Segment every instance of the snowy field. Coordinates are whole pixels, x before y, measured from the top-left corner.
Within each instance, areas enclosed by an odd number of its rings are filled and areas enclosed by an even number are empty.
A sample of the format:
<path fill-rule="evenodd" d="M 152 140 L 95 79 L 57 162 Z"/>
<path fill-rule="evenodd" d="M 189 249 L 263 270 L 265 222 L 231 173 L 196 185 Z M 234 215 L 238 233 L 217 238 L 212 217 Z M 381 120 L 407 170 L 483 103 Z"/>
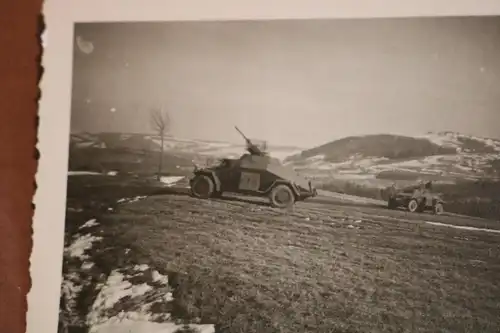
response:
<path fill-rule="evenodd" d="M 127 332 L 140 333 L 169 333 L 182 332 L 203 333 L 215 333 L 214 325 L 182 324 L 173 320 L 170 313 L 153 309 L 168 308 L 168 304 L 173 301 L 173 289 L 169 284 L 168 277 L 144 264 L 122 267 L 115 267 L 111 272 L 104 283 L 92 285 L 89 277 L 94 266 L 92 254 L 103 240 L 103 237 L 94 234 L 99 234 L 99 222 L 92 218 L 79 228 L 79 232 L 74 235 L 70 244 L 65 247 L 64 254 L 65 260 L 73 263 L 78 262 L 79 269 L 73 269 L 63 277 L 62 292 L 68 312 L 72 313 L 76 312 L 76 300 L 85 288 L 91 288 L 93 292 L 97 294 L 86 317 L 85 324 L 89 329 L 89 333 L 123 333 Z M 120 199 L 118 203 L 128 203 L 137 201 L 146 197 Z"/>

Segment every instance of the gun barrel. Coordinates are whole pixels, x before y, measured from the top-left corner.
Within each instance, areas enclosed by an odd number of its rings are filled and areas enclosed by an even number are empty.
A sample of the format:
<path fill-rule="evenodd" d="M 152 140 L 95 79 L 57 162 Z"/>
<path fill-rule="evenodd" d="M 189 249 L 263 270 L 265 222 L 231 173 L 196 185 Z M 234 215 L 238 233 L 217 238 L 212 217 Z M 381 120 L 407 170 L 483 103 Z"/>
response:
<path fill-rule="evenodd" d="M 250 141 L 249 140 L 237 126 L 235 126 L 235 128 L 246 141 Z"/>

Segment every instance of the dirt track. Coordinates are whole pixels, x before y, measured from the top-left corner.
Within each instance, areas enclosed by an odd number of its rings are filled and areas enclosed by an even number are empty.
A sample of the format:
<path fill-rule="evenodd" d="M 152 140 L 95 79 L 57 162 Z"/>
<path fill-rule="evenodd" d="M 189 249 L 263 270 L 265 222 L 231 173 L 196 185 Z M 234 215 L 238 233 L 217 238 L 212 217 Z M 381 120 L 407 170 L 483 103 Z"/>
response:
<path fill-rule="evenodd" d="M 428 213 L 412 214 L 402 211 L 391 211 L 383 207 L 344 203 L 325 197 L 298 203 L 294 209 L 284 211 L 239 198 L 206 200 L 198 200 L 185 195 L 155 195 L 140 201 L 118 206 L 115 212 L 106 218 L 104 233 L 132 249 L 140 262 L 159 268 L 183 273 L 176 296 L 178 312 L 206 323 L 216 323 L 220 332 L 498 332 L 500 325 L 498 317 L 500 289 L 496 281 L 500 273 L 500 234 L 478 231 L 466 231 L 423 223 L 429 221 L 483 228 L 495 228 L 495 222 L 455 216 L 434 216 Z"/>

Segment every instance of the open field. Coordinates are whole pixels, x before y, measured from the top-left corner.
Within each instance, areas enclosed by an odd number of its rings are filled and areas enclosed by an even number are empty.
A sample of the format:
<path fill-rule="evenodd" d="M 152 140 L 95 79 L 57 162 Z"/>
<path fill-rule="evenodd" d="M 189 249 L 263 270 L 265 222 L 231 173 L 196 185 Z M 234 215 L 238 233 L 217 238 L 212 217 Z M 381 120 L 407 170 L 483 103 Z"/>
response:
<path fill-rule="evenodd" d="M 300 203 L 290 212 L 274 209 L 252 200 L 196 200 L 173 189 L 166 189 L 156 184 L 102 176 L 78 176 L 69 178 L 66 246 L 79 234 L 84 223 L 95 218 L 98 224 L 87 230 L 102 241 L 84 251 L 93 264 L 89 274 L 94 277 L 73 297 L 79 312 L 87 315 L 95 307 L 99 289 L 115 270 L 141 264 L 169 277 L 169 285 L 161 287 L 150 282 L 156 288 L 141 297 L 128 296 L 121 299 L 104 312 L 109 318 L 123 310 L 135 311 L 140 303 L 158 294 L 170 292 L 173 299 L 149 311 L 157 313 L 170 313 L 171 317 L 154 320 L 212 325 L 217 332 L 499 332 L 500 288 L 497 282 L 500 271 L 500 233 L 457 229 L 428 223 L 432 222 L 500 230 L 500 226 L 494 221 L 456 216 L 434 216 L 430 214 L 410 214 L 403 211 L 391 211 L 375 205 L 341 202 L 334 196 Z M 67 260 L 65 264 L 66 277 L 80 270 L 75 261 Z M 90 320 L 81 314 L 74 327 L 88 325 Z M 144 280 L 130 279 L 132 285 L 140 285 Z M 112 332 L 102 329 L 91 332 Z M 152 332 L 137 329 L 133 332 Z"/>

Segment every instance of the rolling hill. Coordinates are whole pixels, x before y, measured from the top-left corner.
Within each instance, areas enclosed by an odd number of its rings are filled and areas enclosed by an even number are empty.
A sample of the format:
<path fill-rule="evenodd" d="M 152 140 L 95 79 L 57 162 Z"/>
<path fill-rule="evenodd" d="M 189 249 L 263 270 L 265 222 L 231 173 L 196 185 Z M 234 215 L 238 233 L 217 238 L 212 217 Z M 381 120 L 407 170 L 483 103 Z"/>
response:
<path fill-rule="evenodd" d="M 451 132 L 440 132 L 414 137 L 383 134 L 349 137 L 334 141 L 302 152 L 286 158 L 285 162 L 306 173 L 318 178 L 331 178 L 355 180 L 385 186 L 390 181 L 414 181 L 421 178 L 445 182 L 454 182 L 458 180 L 497 179 L 500 175 L 500 140 L 482 138 Z"/>

